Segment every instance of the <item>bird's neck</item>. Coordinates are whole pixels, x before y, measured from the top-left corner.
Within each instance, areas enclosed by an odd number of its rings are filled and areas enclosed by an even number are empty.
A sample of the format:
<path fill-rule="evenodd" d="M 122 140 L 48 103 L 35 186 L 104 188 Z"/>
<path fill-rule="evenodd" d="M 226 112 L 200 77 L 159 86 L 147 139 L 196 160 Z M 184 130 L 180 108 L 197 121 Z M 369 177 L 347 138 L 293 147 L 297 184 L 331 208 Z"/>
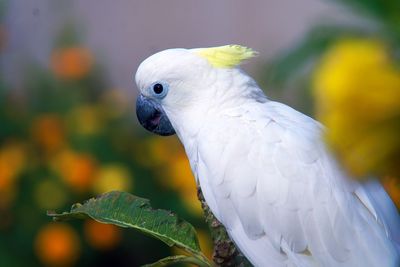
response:
<path fill-rule="evenodd" d="M 262 90 L 261 90 L 253 79 L 238 69 L 229 71 L 223 71 L 219 73 L 212 84 L 209 84 L 203 88 L 198 90 L 199 93 L 194 100 L 177 111 L 177 109 L 166 109 L 167 114 L 179 138 L 185 147 L 187 152 L 193 150 L 194 143 L 199 142 L 198 137 L 200 132 L 207 131 L 211 124 L 220 124 L 222 128 L 224 124 L 222 113 L 233 112 L 243 106 L 256 102 L 264 102 L 268 101 Z"/>

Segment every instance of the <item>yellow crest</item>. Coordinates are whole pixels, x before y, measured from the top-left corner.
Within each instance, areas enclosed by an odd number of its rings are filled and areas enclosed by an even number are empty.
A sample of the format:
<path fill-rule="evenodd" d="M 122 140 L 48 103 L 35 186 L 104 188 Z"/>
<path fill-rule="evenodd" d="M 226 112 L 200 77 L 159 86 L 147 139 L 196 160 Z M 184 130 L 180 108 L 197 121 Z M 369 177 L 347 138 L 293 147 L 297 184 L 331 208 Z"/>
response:
<path fill-rule="evenodd" d="M 200 56 L 208 60 L 211 65 L 217 68 L 230 68 L 234 67 L 238 65 L 245 60 L 256 56 L 258 53 L 250 48 L 238 45 L 226 45 L 224 46 L 205 48 L 194 49 L 193 51 Z"/>

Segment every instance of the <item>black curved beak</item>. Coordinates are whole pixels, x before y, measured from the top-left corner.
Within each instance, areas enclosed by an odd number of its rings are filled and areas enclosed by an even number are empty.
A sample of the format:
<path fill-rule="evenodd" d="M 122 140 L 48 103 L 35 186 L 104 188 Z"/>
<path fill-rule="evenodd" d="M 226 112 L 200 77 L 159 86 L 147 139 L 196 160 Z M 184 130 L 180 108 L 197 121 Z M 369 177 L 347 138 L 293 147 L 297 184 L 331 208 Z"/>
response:
<path fill-rule="evenodd" d="M 167 136 L 175 134 L 175 131 L 170 122 L 168 118 L 160 104 L 153 100 L 145 97 L 143 95 L 139 95 L 137 99 L 136 106 L 136 114 L 139 121 L 142 126 L 149 131 L 162 136 Z"/>

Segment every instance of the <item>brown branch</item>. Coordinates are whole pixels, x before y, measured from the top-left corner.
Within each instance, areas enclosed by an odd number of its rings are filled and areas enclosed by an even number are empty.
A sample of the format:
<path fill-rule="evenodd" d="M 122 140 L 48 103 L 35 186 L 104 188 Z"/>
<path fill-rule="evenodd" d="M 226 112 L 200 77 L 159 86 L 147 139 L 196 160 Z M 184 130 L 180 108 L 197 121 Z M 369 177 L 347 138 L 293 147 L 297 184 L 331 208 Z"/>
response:
<path fill-rule="evenodd" d="M 198 199 L 200 200 L 203 211 L 204 211 L 205 219 L 211 232 L 211 235 L 214 243 L 213 260 L 217 266 L 224 266 L 222 267 L 234 266 L 245 267 L 252 266 L 251 264 L 236 247 L 232 240 L 229 237 L 223 225 L 215 218 L 205 200 L 200 188 L 199 186 L 197 190 Z"/>

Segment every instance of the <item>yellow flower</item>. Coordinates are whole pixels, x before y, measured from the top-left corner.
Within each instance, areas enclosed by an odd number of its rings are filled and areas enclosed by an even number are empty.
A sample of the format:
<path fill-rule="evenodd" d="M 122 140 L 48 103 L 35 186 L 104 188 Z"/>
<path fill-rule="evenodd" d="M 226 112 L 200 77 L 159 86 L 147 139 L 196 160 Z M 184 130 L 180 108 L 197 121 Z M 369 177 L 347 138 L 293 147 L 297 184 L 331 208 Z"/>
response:
<path fill-rule="evenodd" d="M 83 105 L 78 107 L 74 109 L 68 114 L 68 118 L 69 128 L 73 131 L 79 134 L 84 135 L 90 135 L 98 133 L 104 127 L 104 123 L 103 116 L 99 107 L 95 105 L 91 105 L 87 104 L 88 105 Z"/>
<path fill-rule="evenodd" d="M 66 224 L 56 223 L 49 223 L 42 228 L 39 232 L 36 237 L 35 244 L 35 250 L 38 257 L 46 266 L 72 266 L 74 262 L 78 259 L 80 252 L 80 247 L 79 238 L 76 232 L 70 226 Z"/>
<path fill-rule="evenodd" d="M 62 48 L 54 51 L 51 57 L 51 67 L 55 75 L 63 79 L 69 80 L 73 80 L 80 79 L 87 75 L 91 68 L 93 64 L 93 56 L 91 52 L 87 48 L 79 47 L 68 47 L 66 48 Z"/>
<path fill-rule="evenodd" d="M 132 189 L 133 179 L 132 175 L 128 169 L 124 165 L 118 164 L 108 164 L 100 168 L 98 173 L 98 177 L 92 188 L 96 194 L 102 194 L 111 191 L 115 190 L 122 191 L 129 191 Z"/>
<path fill-rule="evenodd" d="M 26 161 L 26 149 L 24 145 L 20 143 L 16 142 L 12 142 L 10 141 L 0 148 L 0 192 L 7 189 L 12 186 L 23 167 Z"/>
<path fill-rule="evenodd" d="M 196 229 L 197 236 L 199 241 L 200 248 L 202 252 L 208 259 L 212 260 L 213 250 L 213 242 L 211 236 L 209 232 L 202 229 Z M 178 248 L 174 246 L 171 249 L 172 254 L 177 255 L 190 255 L 189 253 L 182 249 Z M 182 265 L 185 266 L 191 266 L 193 265 L 187 264 Z"/>
<path fill-rule="evenodd" d="M 160 183 L 166 188 L 172 189 L 178 192 L 187 210 L 197 216 L 202 216 L 203 212 L 199 201 L 197 197 L 197 186 L 191 170 L 189 162 L 182 146 L 175 138 L 154 137 L 147 140 L 145 151 L 149 151 L 149 155 L 141 156 L 141 161 L 143 165 L 155 168 L 159 170 L 158 175 Z M 137 151 L 143 151 L 142 149 Z"/>
<path fill-rule="evenodd" d="M 134 149 L 135 153 L 133 155 L 136 162 L 145 167 L 153 169 L 157 168 L 158 169 L 162 168 L 173 158 L 182 151 L 182 147 L 176 139 L 172 137 L 167 137 L 153 136 L 141 142 L 133 142 L 132 145 Z"/>
<path fill-rule="evenodd" d="M 400 71 L 391 59 L 387 49 L 384 44 L 376 40 L 362 39 L 346 39 L 339 42 L 331 48 L 323 58 L 315 73 L 313 84 L 316 101 L 316 108 L 318 119 L 327 126 L 328 130 L 325 136 L 328 144 L 337 155 L 339 159 L 348 171 L 353 175 L 361 177 L 369 175 L 391 175 L 400 176 Z"/>
<path fill-rule="evenodd" d="M 208 257 L 210 259 L 212 259 L 213 249 L 213 242 L 211 236 L 209 232 L 201 229 L 196 229 L 197 234 L 199 241 L 200 247 L 204 255 Z"/>
<path fill-rule="evenodd" d="M 106 250 L 114 248 L 120 241 L 122 237 L 121 233 L 121 229 L 114 225 L 108 224 L 100 223 L 94 220 L 87 220 L 84 225 L 84 230 L 85 236 L 89 244 L 93 247 L 100 250 Z"/>
<path fill-rule="evenodd" d="M 175 138 L 171 138 L 159 137 L 155 136 L 147 140 L 147 149 L 150 153 L 149 164 L 154 165 L 161 165 L 169 163 L 171 159 L 172 160 L 179 154 L 180 154 L 182 150 L 181 146 Z"/>

